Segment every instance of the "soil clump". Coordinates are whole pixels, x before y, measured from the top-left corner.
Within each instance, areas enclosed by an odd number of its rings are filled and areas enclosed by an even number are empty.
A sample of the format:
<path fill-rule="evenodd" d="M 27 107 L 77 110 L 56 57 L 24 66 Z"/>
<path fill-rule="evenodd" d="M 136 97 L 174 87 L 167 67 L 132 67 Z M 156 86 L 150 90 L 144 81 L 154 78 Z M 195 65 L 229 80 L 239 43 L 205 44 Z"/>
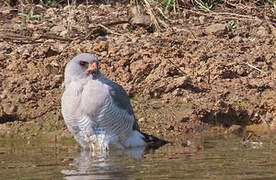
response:
<path fill-rule="evenodd" d="M 60 100 L 63 89 L 63 74 L 66 63 L 77 54 L 84 52 L 94 53 L 99 57 L 101 71 L 107 77 L 123 86 L 131 98 L 134 110 L 142 131 L 175 141 L 183 141 L 187 135 L 196 133 L 211 132 L 218 134 L 235 131 L 228 128 L 247 130 L 250 125 L 262 124 L 271 128 L 276 128 L 275 110 L 276 100 L 276 81 L 275 8 L 268 4 L 249 3 L 245 4 L 228 2 L 222 7 L 217 6 L 211 12 L 204 12 L 194 7 L 184 7 L 175 14 L 171 13 L 163 16 L 152 8 L 154 20 L 145 7 L 140 6 L 141 11 L 137 11 L 137 7 L 129 4 L 80 4 L 76 6 L 49 5 L 43 4 L 20 6 L 8 7 L 10 6 L 0 6 L 0 137 L 17 136 L 30 137 L 40 135 L 70 136 L 63 121 L 60 110 Z M 25 21 L 23 17 L 18 15 L 19 11 L 26 14 L 32 10 L 39 18 L 31 18 Z"/>

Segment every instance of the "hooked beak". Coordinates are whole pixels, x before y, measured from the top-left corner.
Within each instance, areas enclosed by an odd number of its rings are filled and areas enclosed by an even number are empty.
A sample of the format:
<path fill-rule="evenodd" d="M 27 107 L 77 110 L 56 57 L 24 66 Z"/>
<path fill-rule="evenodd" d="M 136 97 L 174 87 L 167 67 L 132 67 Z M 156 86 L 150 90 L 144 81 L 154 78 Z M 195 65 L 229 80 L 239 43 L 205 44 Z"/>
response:
<path fill-rule="evenodd" d="M 97 72 L 98 70 L 98 64 L 95 60 L 86 70 L 86 72 L 92 73 L 93 74 Z"/>

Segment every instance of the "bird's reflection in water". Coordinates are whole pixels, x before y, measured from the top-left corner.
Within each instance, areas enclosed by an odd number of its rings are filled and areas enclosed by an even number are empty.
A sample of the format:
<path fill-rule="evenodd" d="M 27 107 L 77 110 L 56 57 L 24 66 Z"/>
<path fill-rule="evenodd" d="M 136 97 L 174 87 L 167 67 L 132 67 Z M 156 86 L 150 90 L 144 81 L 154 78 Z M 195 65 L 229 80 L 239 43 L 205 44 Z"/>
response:
<path fill-rule="evenodd" d="M 153 149 L 145 149 L 145 147 L 141 147 L 137 148 L 133 148 L 124 150 L 117 150 L 105 152 L 95 153 L 88 151 L 82 151 L 73 161 L 70 165 L 73 168 L 70 170 L 62 170 L 61 173 L 65 176 L 64 179 L 72 180 L 105 179 L 126 179 L 131 176 L 130 174 L 132 170 L 129 168 L 134 167 L 124 161 L 128 158 L 142 158 L 145 153 L 153 152 Z"/>

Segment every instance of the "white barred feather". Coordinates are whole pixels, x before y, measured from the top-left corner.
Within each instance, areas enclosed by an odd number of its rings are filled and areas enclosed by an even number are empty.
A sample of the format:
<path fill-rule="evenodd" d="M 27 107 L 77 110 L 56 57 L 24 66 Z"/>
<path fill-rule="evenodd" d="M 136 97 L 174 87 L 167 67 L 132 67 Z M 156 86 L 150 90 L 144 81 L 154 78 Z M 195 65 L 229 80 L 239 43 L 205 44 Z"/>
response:
<path fill-rule="evenodd" d="M 62 112 L 66 125 L 77 141 L 85 148 L 92 147 L 93 149 L 107 149 L 111 146 L 114 146 L 118 148 L 125 148 L 137 146 L 144 146 L 146 145 L 143 139 L 143 135 L 138 131 L 133 129 L 134 125 L 136 122 L 127 94 L 121 86 L 103 77 L 100 72 L 95 76 L 86 72 L 79 64 L 80 60 L 90 63 L 97 60 L 96 55 L 86 54 L 80 54 L 68 63 L 65 70 L 65 91 L 62 98 Z"/>

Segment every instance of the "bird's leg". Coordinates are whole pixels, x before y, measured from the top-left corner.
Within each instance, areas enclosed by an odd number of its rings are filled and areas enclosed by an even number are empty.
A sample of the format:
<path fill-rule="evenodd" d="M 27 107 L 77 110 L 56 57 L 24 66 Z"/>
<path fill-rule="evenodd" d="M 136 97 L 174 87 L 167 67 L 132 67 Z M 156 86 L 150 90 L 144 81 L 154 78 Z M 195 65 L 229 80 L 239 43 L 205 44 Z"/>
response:
<path fill-rule="evenodd" d="M 87 143 L 88 143 L 90 151 L 95 151 L 96 147 L 96 141 L 95 137 L 88 135 L 91 133 L 85 132 L 84 134 L 84 138 Z"/>
<path fill-rule="evenodd" d="M 95 146 L 94 142 L 89 142 L 89 148 L 91 152 L 95 150 Z"/>

